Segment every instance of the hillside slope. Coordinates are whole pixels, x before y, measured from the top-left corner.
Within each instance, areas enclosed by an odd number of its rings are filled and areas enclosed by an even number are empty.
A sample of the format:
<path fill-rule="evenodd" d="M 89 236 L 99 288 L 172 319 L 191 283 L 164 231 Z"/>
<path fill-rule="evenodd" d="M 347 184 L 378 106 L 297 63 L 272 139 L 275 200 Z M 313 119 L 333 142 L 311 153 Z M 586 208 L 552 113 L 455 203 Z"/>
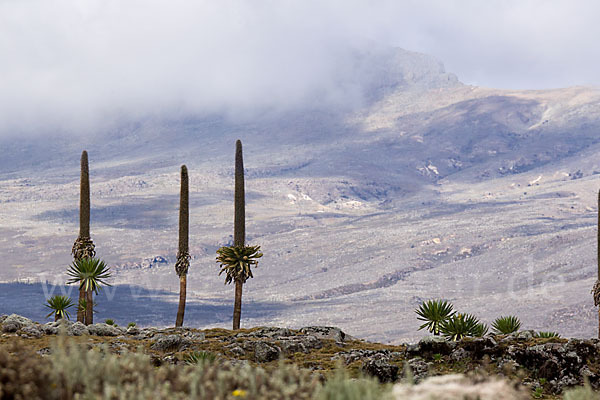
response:
<path fill-rule="evenodd" d="M 186 325 L 202 327 L 229 326 L 233 288 L 224 285 L 214 261 L 216 248 L 231 241 L 233 214 L 233 143 L 239 137 L 244 142 L 247 198 L 247 240 L 262 247 L 265 254 L 253 279 L 245 286 L 243 324 L 299 327 L 310 323 L 339 326 L 363 338 L 396 343 L 419 336 L 413 310 L 424 298 L 443 297 L 489 321 L 501 314 L 517 313 L 528 327 L 581 337 L 596 335 L 595 311 L 589 291 L 596 276 L 595 244 L 596 200 L 600 168 L 600 90 L 580 87 L 542 91 L 508 91 L 462 85 L 435 60 L 419 54 L 397 50 L 386 55 L 357 56 L 358 70 L 372 75 L 360 80 L 366 101 L 358 109 L 304 109 L 235 120 L 221 116 L 199 117 L 173 121 L 142 121 L 106 135 L 77 138 L 51 137 L 3 141 L 0 178 L 0 245 L 2 281 L 24 280 L 64 284 L 72 243 L 77 234 L 78 158 L 83 147 L 89 151 L 92 193 L 92 234 L 100 256 L 113 266 L 115 285 L 135 285 L 151 293 L 159 293 L 157 323 L 171 324 L 170 306 L 175 304 L 178 281 L 173 268 L 177 244 L 178 166 L 185 162 L 190 170 L 192 264 L 188 282 L 188 300 L 200 311 L 186 314 Z M 117 290 L 98 299 L 105 309 L 99 315 L 121 321 L 115 297 L 130 296 Z M 17 300 L 0 291 L 0 312 L 8 312 Z M 40 300 L 24 315 L 41 320 L 43 312 Z M 147 306 L 133 301 L 127 315 Z"/>

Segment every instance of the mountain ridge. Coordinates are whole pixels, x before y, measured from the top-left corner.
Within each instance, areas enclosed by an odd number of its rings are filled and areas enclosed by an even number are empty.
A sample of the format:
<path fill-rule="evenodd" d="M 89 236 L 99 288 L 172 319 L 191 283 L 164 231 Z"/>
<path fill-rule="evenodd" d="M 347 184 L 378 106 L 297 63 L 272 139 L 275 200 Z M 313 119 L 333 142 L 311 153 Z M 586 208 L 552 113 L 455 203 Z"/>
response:
<path fill-rule="evenodd" d="M 176 250 L 178 164 L 186 163 L 190 171 L 192 265 L 189 278 L 191 301 L 227 301 L 232 294 L 217 276 L 213 250 L 230 239 L 233 217 L 233 142 L 240 137 L 245 146 L 248 240 L 263 247 L 265 255 L 245 295 L 250 302 L 276 301 L 286 312 L 266 316 L 254 315 L 250 323 L 293 326 L 307 321 L 335 325 L 368 339 L 397 341 L 415 339 L 413 309 L 423 298 L 446 297 L 485 317 L 504 312 L 500 306 L 509 299 L 511 309 L 533 328 L 559 331 L 562 335 L 583 336 L 595 334 L 590 291 L 596 276 L 594 223 L 600 164 L 600 89 L 583 87 L 537 91 L 498 90 L 465 85 L 449 76 L 437 62 L 406 51 L 380 54 L 382 72 L 393 70 L 389 78 L 371 81 L 369 101 L 357 110 L 306 109 L 267 115 L 251 120 L 230 120 L 225 117 L 197 118 L 167 122 L 147 121 L 102 137 L 20 139 L 1 149 L 8 156 L 0 162 L 0 225 L 1 281 L 59 279 L 70 261 L 70 247 L 76 235 L 79 155 L 83 147 L 90 153 L 92 202 L 91 231 L 100 256 L 112 265 L 136 265 L 160 255 L 168 261 L 142 273 L 136 268 L 119 268 L 114 281 L 175 292 L 177 282 L 170 259 Z M 413 65 L 414 85 L 402 83 Z M 562 326 L 554 326 L 559 315 L 571 315 Z M 395 313 L 399 318 L 390 326 L 386 316 Z M 408 57 L 404 65 L 393 58 Z"/>

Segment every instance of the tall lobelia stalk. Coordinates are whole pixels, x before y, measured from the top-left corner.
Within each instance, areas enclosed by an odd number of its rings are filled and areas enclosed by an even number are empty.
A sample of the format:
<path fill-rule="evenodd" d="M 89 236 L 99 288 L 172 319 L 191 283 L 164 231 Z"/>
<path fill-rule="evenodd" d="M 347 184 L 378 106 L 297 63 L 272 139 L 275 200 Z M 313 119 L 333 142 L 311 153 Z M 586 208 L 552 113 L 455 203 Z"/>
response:
<path fill-rule="evenodd" d="M 187 167 L 184 164 L 181 168 L 180 210 L 179 217 L 179 241 L 177 259 L 175 266 L 176 272 L 180 280 L 180 292 L 179 303 L 175 326 L 180 327 L 183 325 L 186 301 L 187 279 L 187 275 L 190 263 L 189 244 L 189 188 Z"/>
<path fill-rule="evenodd" d="M 94 244 L 90 237 L 90 192 L 89 175 L 88 156 L 87 151 L 83 150 L 81 157 L 80 195 L 80 217 L 79 215 L 80 226 L 79 235 L 74 244 L 72 249 L 72 253 L 75 261 L 87 258 L 94 258 L 96 254 Z M 86 291 L 80 288 L 79 297 L 79 301 L 77 307 L 77 322 L 86 323 L 92 320 L 93 316 L 87 316 L 85 309 L 81 305 L 87 301 L 86 297 L 91 297 L 91 293 L 86 296 Z"/>
<path fill-rule="evenodd" d="M 598 278 L 594 286 L 592 291 L 594 299 L 595 306 L 600 306 L 600 189 L 598 195 L 598 212 L 597 235 L 597 260 L 598 274 Z M 600 339 L 600 307 L 598 313 L 599 328 L 598 332 L 598 336 Z"/>
<path fill-rule="evenodd" d="M 234 247 L 245 247 L 245 202 L 244 171 L 242 145 L 241 140 L 236 140 L 235 167 L 235 182 L 234 205 Z M 233 329 L 236 330 L 240 328 L 241 311 L 242 301 L 242 289 L 244 281 L 238 278 L 235 281 L 235 294 L 233 320 Z"/>

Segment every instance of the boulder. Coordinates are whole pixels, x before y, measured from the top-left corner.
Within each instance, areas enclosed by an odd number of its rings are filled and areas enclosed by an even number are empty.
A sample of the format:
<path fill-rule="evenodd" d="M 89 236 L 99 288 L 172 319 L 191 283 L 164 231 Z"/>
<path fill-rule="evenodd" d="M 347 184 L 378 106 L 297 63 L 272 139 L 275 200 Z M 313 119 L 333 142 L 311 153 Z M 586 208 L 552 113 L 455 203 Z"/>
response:
<path fill-rule="evenodd" d="M 452 360 L 456 361 L 460 361 L 469 357 L 469 352 L 463 348 L 459 347 L 451 352 L 450 356 Z"/>
<path fill-rule="evenodd" d="M 176 352 L 186 348 L 191 345 L 191 341 L 183 336 L 174 334 L 175 335 L 158 335 L 153 339 L 154 343 L 151 345 L 151 349 L 164 352 L 167 351 L 172 351 Z"/>
<path fill-rule="evenodd" d="M 362 371 L 367 374 L 375 377 L 382 383 L 391 383 L 397 381 L 398 375 L 399 367 L 388 362 L 382 359 L 373 359 L 365 362 L 362 367 Z"/>
<path fill-rule="evenodd" d="M 130 326 L 129 328 L 128 326 L 126 333 L 129 335 L 139 335 L 140 333 L 140 329 L 135 326 Z"/>
<path fill-rule="evenodd" d="M 237 357 L 241 357 L 245 355 L 246 353 L 244 349 L 235 343 L 223 347 L 226 349 L 230 352 L 235 356 Z"/>
<path fill-rule="evenodd" d="M 117 336 L 121 334 L 121 330 L 117 327 L 103 323 L 96 323 L 98 324 L 88 325 L 87 328 L 90 335 L 101 336 Z"/>
<path fill-rule="evenodd" d="M 10 322 L 6 322 L 2 323 L 2 332 L 7 333 L 11 333 L 16 332 L 20 329 L 20 325 L 16 322 L 12 321 Z"/>
<path fill-rule="evenodd" d="M 416 346 L 409 346 L 406 351 L 409 356 L 413 355 L 430 356 L 433 354 L 449 355 L 456 346 L 456 342 L 449 341 L 440 336 L 428 336 L 421 339 Z"/>
<path fill-rule="evenodd" d="M 587 359 L 594 358 L 598 354 L 597 339 L 587 339 L 585 340 L 570 338 L 565 346 L 565 350 L 568 352 L 572 351 L 576 353 L 581 357 L 587 360 Z"/>
<path fill-rule="evenodd" d="M 429 364 L 420 358 L 415 358 L 408 360 L 407 365 L 411 375 L 412 375 L 412 379 L 416 384 L 428 376 L 429 372 Z M 406 375 L 405 378 L 409 378 Z"/>
<path fill-rule="evenodd" d="M 336 342 L 342 342 L 346 339 L 346 334 L 340 329 L 336 327 L 316 326 L 311 326 L 307 327 L 304 327 L 299 330 L 303 333 L 314 336 L 320 339 L 332 339 Z"/>
<path fill-rule="evenodd" d="M 283 352 L 287 354 L 292 354 L 297 352 L 308 353 L 314 349 L 318 349 L 322 347 L 322 342 L 314 336 L 310 335 L 304 335 L 302 336 L 295 336 L 287 338 L 283 337 L 279 339 L 279 343 Z"/>
<path fill-rule="evenodd" d="M 490 356 L 499 354 L 501 351 L 497 346 L 497 342 L 493 338 L 489 337 L 478 337 L 476 338 L 469 338 L 461 340 L 460 346 L 465 350 L 473 354 L 473 358 L 481 359 L 485 354 Z"/>
<path fill-rule="evenodd" d="M 560 374 L 560 367 L 557 361 L 553 359 L 547 359 L 540 367 L 538 371 L 538 376 L 545 379 L 549 381 L 558 378 Z"/>
<path fill-rule="evenodd" d="M 287 337 L 292 335 L 290 330 L 286 328 L 270 327 L 262 327 L 258 329 L 251 332 L 245 333 L 240 333 L 235 336 L 240 338 L 247 337 L 264 338 L 277 339 L 281 337 Z"/>
<path fill-rule="evenodd" d="M 334 360 L 342 358 L 346 365 L 356 361 L 361 361 L 373 359 L 382 359 L 387 361 L 392 358 L 396 358 L 397 359 L 401 357 L 401 353 L 397 352 L 391 352 L 385 349 L 379 350 L 354 349 L 348 351 L 336 353 L 331 359 Z"/>
<path fill-rule="evenodd" d="M 512 334 L 513 335 L 515 339 L 520 340 L 527 341 L 525 340 L 530 340 L 534 337 L 536 332 L 532 330 L 523 330 L 525 331 L 520 331 L 516 333 Z"/>
<path fill-rule="evenodd" d="M 70 336 L 79 336 L 86 335 L 90 334 L 88 329 L 83 323 L 79 322 L 75 322 L 67 326 L 67 334 Z"/>
<path fill-rule="evenodd" d="M 206 338 L 206 334 L 203 332 L 187 332 L 184 336 L 188 339 L 192 341 L 204 341 Z"/>
<path fill-rule="evenodd" d="M 48 322 L 48 323 L 41 325 L 40 328 L 43 333 L 47 335 L 54 335 L 58 334 L 59 331 L 58 324 L 54 322 Z"/>
<path fill-rule="evenodd" d="M 30 319 L 16 314 L 12 314 L 2 320 L 2 332 L 15 332 L 27 326 L 33 325 L 35 323 Z"/>
<path fill-rule="evenodd" d="M 276 360 L 280 358 L 281 351 L 278 347 L 264 341 L 259 341 L 254 344 L 254 358 L 256 362 L 267 362 Z"/>
<path fill-rule="evenodd" d="M 26 326 L 21 329 L 21 333 L 22 332 L 31 337 L 38 338 L 42 336 L 43 334 L 42 330 L 37 326 L 35 325 L 29 325 L 31 326 Z"/>

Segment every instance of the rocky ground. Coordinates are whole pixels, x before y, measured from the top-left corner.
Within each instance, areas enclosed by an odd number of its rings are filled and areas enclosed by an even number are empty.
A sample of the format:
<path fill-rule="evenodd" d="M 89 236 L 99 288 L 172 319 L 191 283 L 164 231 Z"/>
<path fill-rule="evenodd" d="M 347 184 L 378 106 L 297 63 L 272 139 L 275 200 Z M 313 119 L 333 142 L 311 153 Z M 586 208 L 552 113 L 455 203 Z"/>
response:
<path fill-rule="evenodd" d="M 406 344 L 394 346 L 358 340 L 346 334 L 338 328 L 313 326 L 296 330 L 273 327 L 262 327 L 232 331 L 224 329 L 152 328 L 124 327 L 99 323 L 89 326 L 69 321 L 39 324 L 17 314 L 0 316 L 0 346 L 16 341 L 24 342 L 42 356 L 49 354 L 58 334 L 66 335 L 72 340 L 92 348 L 100 348 L 118 354 L 128 351 L 148 353 L 156 366 L 164 364 L 183 364 L 192 353 L 206 352 L 214 354 L 219 362 L 248 363 L 261 366 L 267 370 L 277 368 L 280 363 L 293 363 L 321 374 L 324 379 L 341 364 L 355 376 L 361 373 L 377 377 L 382 382 L 399 382 L 404 379 L 414 379 L 417 383 L 434 376 L 458 373 L 474 376 L 502 376 L 530 391 L 534 398 L 559 398 L 566 388 L 582 385 L 587 379 L 594 388 L 600 387 L 600 339 L 590 339 L 536 338 L 534 331 L 523 331 L 510 335 L 463 339 L 457 342 L 448 341 L 440 337 L 427 337 L 414 344 Z"/>

